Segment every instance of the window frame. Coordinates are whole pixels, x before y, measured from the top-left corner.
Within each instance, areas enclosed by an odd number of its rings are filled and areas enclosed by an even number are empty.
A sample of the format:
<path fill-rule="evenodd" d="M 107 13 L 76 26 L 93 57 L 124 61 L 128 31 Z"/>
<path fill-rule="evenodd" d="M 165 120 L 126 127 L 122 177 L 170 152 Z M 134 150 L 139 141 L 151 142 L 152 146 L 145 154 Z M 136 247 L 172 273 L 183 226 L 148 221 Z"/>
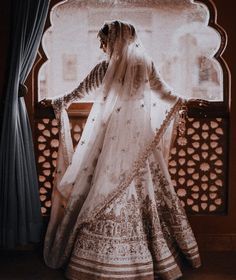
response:
<path fill-rule="evenodd" d="M 223 75 L 223 101 L 210 101 L 209 107 L 200 112 L 201 111 L 189 107 L 188 115 L 191 117 L 202 117 L 206 118 L 211 117 L 228 117 L 230 108 L 230 72 L 227 64 L 222 56 L 227 44 L 227 35 L 224 29 L 216 22 L 216 18 L 217 12 L 215 4 L 210 0 L 196 0 L 192 3 L 197 3 L 204 4 L 208 8 L 209 12 L 209 20 L 208 25 L 214 29 L 218 32 L 221 38 L 221 43 L 219 48 L 214 57 L 218 62 L 221 66 Z M 27 108 L 31 116 L 35 115 L 38 116 L 53 116 L 53 112 L 52 108 L 42 108 L 38 100 L 38 83 L 39 71 L 42 66 L 48 59 L 42 45 L 42 41 L 41 41 L 37 56 L 34 65 L 30 74 L 26 82 L 27 88 L 31 88 L 32 94 L 30 97 L 28 95 L 26 100 Z M 70 106 L 68 110 L 69 115 L 77 116 L 84 115 L 88 115 L 90 110 L 93 104 L 89 102 L 87 103 L 75 103 Z M 51 0 L 45 25 L 43 34 L 52 24 L 51 23 L 50 15 L 53 8 L 58 4 L 67 2 L 69 0 Z M 33 123 L 33 120 L 30 121 Z"/>

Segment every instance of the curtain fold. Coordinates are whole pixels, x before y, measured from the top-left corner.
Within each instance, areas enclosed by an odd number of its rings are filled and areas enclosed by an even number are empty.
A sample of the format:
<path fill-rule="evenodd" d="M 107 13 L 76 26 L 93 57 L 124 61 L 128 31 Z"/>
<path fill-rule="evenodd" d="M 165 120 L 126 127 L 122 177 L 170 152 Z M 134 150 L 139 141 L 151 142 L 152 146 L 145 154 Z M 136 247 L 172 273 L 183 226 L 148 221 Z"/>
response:
<path fill-rule="evenodd" d="M 19 85 L 24 83 L 33 65 L 41 39 L 49 5 L 49 0 L 25 0 L 23 1 L 12 1 L 12 15 L 11 42 L 9 52 L 9 70 L 4 103 L 4 108 L 0 142 L 0 246 L 6 248 L 13 248 L 19 244 L 23 245 L 32 242 L 39 242 L 41 237 L 42 220 L 41 218 L 38 185 L 38 181 L 35 162 L 33 142 L 30 125 L 24 100 L 24 98 L 19 96 Z"/>

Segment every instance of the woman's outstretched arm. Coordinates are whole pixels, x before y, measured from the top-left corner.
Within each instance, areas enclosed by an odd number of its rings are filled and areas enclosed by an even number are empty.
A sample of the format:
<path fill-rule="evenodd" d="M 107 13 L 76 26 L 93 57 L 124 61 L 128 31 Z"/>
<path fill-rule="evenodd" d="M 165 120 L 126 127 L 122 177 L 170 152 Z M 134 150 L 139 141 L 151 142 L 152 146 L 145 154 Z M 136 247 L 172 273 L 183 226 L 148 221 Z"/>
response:
<path fill-rule="evenodd" d="M 149 72 L 149 78 L 150 88 L 159 95 L 160 98 L 169 102 L 174 102 L 179 98 L 180 98 L 184 101 L 182 102 L 186 101 L 184 98 L 176 95 L 173 90 L 163 79 L 156 69 L 153 62 L 152 63 L 151 68 Z"/>
<path fill-rule="evenodd" d="M 40 102 L 44 106 L 50 106 L 52 105 L 55 112 L 55 113 L 60 112 L 63 108 L 67 108 L 74 102 L 86 96 L 91 91 L 94 89 L 98 88 L 102 83 L 102 81 L 104 77 L 108 66 L 108 62 L 105 60 L 95 66 L 87 76 L 72 92 L 50 99 L 45 99 Z"/>
<path fill-rule="evenodd" d="M 180 99 L 184 103 L 189 106 L 198 108 L 199 109 L 203 109 L 209 105 L 209 102 L 205 100 L 199 99 L 189 99 L 175 94 L 173 88 L 170 87 L 163 79 L 156 69 L 154 63 L 152 62 L 150 71 L 149 72 L 149 78 L 150 88 L 159 95 L 162 99 L 167 101 L 173 103 Z"/>

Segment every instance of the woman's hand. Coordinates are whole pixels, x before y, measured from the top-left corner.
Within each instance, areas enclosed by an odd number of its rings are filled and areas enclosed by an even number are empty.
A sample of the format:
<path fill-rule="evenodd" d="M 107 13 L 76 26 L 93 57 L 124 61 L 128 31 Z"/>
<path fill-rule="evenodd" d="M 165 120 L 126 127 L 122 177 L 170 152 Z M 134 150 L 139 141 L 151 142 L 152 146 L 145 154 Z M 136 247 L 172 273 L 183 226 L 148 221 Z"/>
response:
<path fill-rule="evenodd" d="M 209 101 L 201 99 L 190 99 L 188 100 L 186 105 L 192 108 L 195 107 L 193 108 L 200 109 L 204 109 L 208 107 L 210 103 Z"/>
<path fill-rule="evenodd" d="M 45 98 L 39 102 L 40 105 L 45 108 L 47 107 L 51 107 L 52 105 L 52 100 L 51 99 L 47 99 Z"/>

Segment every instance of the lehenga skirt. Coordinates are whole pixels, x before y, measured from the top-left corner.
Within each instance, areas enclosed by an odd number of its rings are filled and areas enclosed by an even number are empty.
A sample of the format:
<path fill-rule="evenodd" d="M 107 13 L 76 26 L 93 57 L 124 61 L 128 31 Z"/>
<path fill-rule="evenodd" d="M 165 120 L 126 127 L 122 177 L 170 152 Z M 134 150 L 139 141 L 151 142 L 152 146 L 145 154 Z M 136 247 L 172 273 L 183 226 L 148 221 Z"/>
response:
<path fill-rule="evenodd" d="M 82 280 L 115 280 L 119 279 L 136 280 L 148 280 L 159 279 L 170 280 L 177 279 L 182 276 L 181 267 L 183 258 L 194 268 L 199 267 L 201 264 L 198 248 L 194 235 L 190 226 L 184 209 L 171 183 L 171 180 L 161 152 L 157 150 L 149 156 L 144 167 L 140 169 L 139 173 L 133 180 L 129 187 L 119 194 L 108 208 L 104 208 L 95 221 L 88 224 L 83 225 L 78 234 L 66 271 L 66 275 L 67 279 Z"/>

